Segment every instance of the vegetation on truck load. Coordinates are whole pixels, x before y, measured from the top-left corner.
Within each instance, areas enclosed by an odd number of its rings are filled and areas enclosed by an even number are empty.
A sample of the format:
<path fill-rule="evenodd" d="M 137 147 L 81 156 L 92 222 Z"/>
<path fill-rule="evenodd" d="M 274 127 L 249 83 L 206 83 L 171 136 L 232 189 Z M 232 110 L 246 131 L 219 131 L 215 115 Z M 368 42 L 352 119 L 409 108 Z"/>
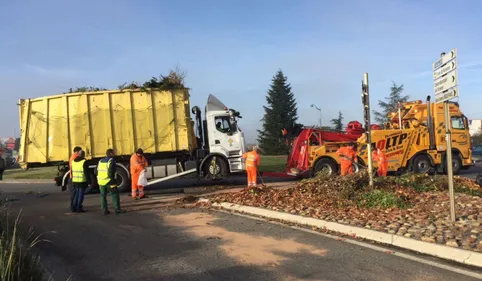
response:
<path fill-rule="evenodd" d="M 298 131 L 302 125 L 296 122 L 298 118 L 296 101 L 290 85 L 287 81 L 287 77 L 279 69 L 272 80 L 272 83 L 266 97 L 267 105 L 263 106 L 265 111 L 262 130 L 258 130 L 258 142 L 264 153 L 271 155 L 284 155 L 288 154 L 289 148 L 289 143 L 281 141 L 282 130 L 287 130 L 286 139 L 291 139 L 297 136 Z"/>
<path fill-rule="evenodd" d="M 185 88 L 185 83 L 186 71 L 182 70 L 177 66 L 174 70 L 170 70 L 169 74 L 167 76 L 161 75 L 158 77 L 153 77 L 149 80 L 142 83 L 133 81 L 129 83 L 127 82 L 120 85 L 118 87 L 119 90 L 135 89 L 140 89 L 143 91 L 150 88 L 154 88 L 164 90 L 176 89 L 180 89 Z M 83 86 L 85 87 L 70 88 L 68 93 L 81 92 L 88 92 L 105 91 L 109 89 L 101 87 Z"/>

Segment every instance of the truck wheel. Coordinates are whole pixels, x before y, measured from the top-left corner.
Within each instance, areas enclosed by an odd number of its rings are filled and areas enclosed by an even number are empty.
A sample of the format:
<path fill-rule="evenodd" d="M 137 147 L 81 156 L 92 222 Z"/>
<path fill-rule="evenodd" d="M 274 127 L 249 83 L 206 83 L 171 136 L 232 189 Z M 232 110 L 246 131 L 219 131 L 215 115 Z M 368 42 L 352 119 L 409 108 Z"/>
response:
<path fill-rule="evenodd" d="M 325 173 L 329 176 L 332 176 L 336 174 L 337 172 L 337 166 L 335 162 L 329 159 L 324 158 L 317 161 L 313 169 L 313 174 L 311 175 L 316 176 L 319 172 L 324 173 Z"/>
<path fill-rule="evenodd" d="M 217 156 L 213 156 L 208 159 L 204 164 L 203 170 L 205 175 L 210 178 L 213 179 L 218 179 L 224 177 L 225 174 L 227 174 L 227 165 L 226 163 L 221 157 Z M 214 157 L 216 157 L 215 159 L 214 161 Z"/>
<path fill-rule="evenodd" d="M 430 160 L 427 155 L 425 155 L 421 154 L 423 155 L 419 155 L 414 159 L 413 164 L 413 169 L 415 173 L 419 173 L 423 174 L 428 172 L 432 167 Z"/>
<path fill-rule="evenodd" d="M 458 175 L 460 173 L 462 166 L 462 162 L 458 154 L 459 153 L 451 153 L 453 154 L 452 157 L 453 173 L 454 175 Z M 446 174 L 448 173 L 447 169 L 447 165 L 445 163 L 444 168 L 444 173 Z"/>
<path fill-rule="evenodd" d="M 127 173 L 123 168 L 117 167 L 117 176 L 116 180 L 117 184 L 117 187 L 120 192 L 126 192 L 131 190 L 131 182 Z"/>

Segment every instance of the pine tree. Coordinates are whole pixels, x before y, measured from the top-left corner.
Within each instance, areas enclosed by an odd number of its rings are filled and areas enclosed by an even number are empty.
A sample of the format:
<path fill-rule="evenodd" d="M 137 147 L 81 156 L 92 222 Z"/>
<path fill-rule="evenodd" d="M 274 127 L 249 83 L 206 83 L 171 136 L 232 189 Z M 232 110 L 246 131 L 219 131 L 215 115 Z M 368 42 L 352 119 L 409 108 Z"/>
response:
<path fill-rule="evenodd" d="M 258 142 L 264 153 L 271 155 L 278 155 L 287 154 L 289 150 L 289 144 L 282 139 L 282 130 L 287 129 L 287 139 L 291 139 L 296 136 L 301 125 L 296 123 L 298 117 L 297 112 L 297 105 L 289 83 L 287 83 L 287 78 L 280 69 L 279 69 L 273 78 L 271 86 L 267 93 L 266 100 L 268 105 L 264 106 L 265 114 L 261 121 L 263 122 L 263 129 L 258 131 Z"/>
<path fill-rule="evenodd" d="M 398 111 L 398 102 L 403 103 L 408 101 L 410 95 L 401 95 L 404 89 L 404 85 L 402 83 L 399 87 L 395 82 L 392 82 L 392 85 L 390 89 L 390 95 L 384 99 L 387 101 L 378 100 L 378 104 L 382 110 L 381 112 L 373 111 L 375 117 L 375 121 L 380 124 L 383 124 L 390 121 L 390 118 L 386 116 L 390 113 Z"/>
<path fill-rule="evenodd" d="M 336 131 L 342 131 L 343 129 L 343 120 L 344 118 L 341 112 L 342 111 L 339 111 L 338 118 L 331 119 L 331 123 L 334 127 Z"/>

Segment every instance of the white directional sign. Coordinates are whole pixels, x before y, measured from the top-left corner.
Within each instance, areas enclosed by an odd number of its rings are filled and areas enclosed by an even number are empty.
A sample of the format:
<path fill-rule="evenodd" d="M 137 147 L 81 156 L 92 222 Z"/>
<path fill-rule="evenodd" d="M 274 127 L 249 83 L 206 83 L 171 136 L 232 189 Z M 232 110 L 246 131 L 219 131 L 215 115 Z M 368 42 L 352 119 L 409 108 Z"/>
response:
<path fill-rule="evenodd" d="M 458 88 L 456 87 L 448 91 L 435 96 L 435 101 L 436 103 L 440 103 L 444 101 L 449 100 L 453 98 L 458 97 Z"/>
<path fill-rule="evenodd" d="M 450 72 L 436 80 L 434 80 L 434 91 L 435 95 L 450 89 L 458 85 L 458 74 L 456 70 Z"/>
<path fill-rule="evenodd" d="M 450 52 L 445 54 L 445 55 L 438 59 L 433 63 L 433 69 L 434 71 L 439 68 L 443 65 L 447 63 L 449 61 L 457 57 L 457 49 L 455 48 L 450 51 Z"/>
<path fill-rule="evenodd" d="M 444 66 L 437 69 L 438 70 L 433 71 L 433 79 L 435 80 L 457 68 L 457 59 L 455 58 Z"/>
<path fill-rule="evenodd" d="M 457 49 L 455 48 L 450 51 L 451 52 L 445 54 L 433 63 L 433 68 L 434 90 L 436 104 L 453 99 L 459 95 L 458 88 L 458 80 L 457 57 Z"/>

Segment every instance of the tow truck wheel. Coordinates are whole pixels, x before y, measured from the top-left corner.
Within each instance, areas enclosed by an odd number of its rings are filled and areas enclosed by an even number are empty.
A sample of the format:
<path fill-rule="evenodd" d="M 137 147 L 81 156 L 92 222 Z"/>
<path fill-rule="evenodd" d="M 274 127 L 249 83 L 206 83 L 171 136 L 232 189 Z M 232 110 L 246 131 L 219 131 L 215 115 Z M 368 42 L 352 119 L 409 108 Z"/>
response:
<path fill-rule="evenodd" d="M 432 167 L 430 160 L 427 155 L 422 155 L 424 154 L 420 155 L 419 155 L 414 159 L 413 164 L 413 169 L 415 173 L 419 173 L 423 174 L 428 172 Z"/>
<path fill-rule="evenodd" d="M 462 161 L 457 153 L 454 152 L 452 156 L 453 174 L 455 175 L 459 174 L 462 166 Z M 447 174 L 447 165 L 444 165 L 444 173 Z"/>
<path fill-rule="evenodd" d="M 317 161 L 314 167 L 313 172 L 313 176 L 315 176 L 320 172 L 325 173 L 329 176 L 332 176 L 336 174 L 337 170 L 337 166 L 335 162 L 329 159 L 324 158 Z"/>

